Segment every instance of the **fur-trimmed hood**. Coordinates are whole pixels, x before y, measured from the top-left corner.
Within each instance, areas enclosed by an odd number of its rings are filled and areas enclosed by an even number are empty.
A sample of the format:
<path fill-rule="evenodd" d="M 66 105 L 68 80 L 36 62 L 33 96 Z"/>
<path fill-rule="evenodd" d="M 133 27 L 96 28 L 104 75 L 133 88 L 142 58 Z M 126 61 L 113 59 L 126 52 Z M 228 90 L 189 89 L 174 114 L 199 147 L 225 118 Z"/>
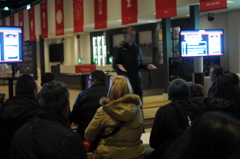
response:
<path fill-rule="evenodd" d="M 111 101 L 105 97 L 104 97 L 100 99 L 100 103 L 103 107 L 104 111 L 105 111 L 113 118 L 119 121 L 130 121 L 135 115 L 137 110 L 142 104 L 142 103 L 138 95 L 132 95 L 128 94 L 114 101 Z"/>

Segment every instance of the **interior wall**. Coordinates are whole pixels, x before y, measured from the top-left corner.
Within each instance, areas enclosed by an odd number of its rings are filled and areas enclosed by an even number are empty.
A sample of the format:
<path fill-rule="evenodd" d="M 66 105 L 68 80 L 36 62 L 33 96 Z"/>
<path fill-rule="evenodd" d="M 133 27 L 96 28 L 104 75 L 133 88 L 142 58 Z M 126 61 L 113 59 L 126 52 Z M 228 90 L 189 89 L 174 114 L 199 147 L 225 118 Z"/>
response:
<path fill-rule="evenodd" d="M 229 54 L 229 69 L 231 72 L 240 73 L 240 63 L 239 65 L 240 58 L 240 54 L 239 56 L 240 50 L 240 44 L 239 46 L 240 40 L 240 11 L 235 11 L 233 12 L 229 12 L 228 15 L 229 19 L 228 17 L 229 36 L 228 46 Z"/>
<path fill-rule="evenodd" d="M 90 33 L 84 33 L 86 34 L 81 34 L 80 37 L 80 49 L 81 57 L 79 58 L 82 58 L 82 64 L 91 64 L 91 52 L 90 47 L 91 49 L 90 38 Z"/>
<path fill-rule="evenodd" d="M 233 37 L 229 37 L 229 28 L 228 23 L 229 15 L 226 13 L 222 13 L 224 14 L 216 14 L 214 15 L 214 19 L 213 21 L 209 21 L 207 16 L 202 16 L 200 17 L 200 21 L 201 29 L 223 29 L 224 31 L 224 51 L 225 55 L 220 58 L 221 61 L 220 61 L 222 68 L 223 66 L 224 71 L 228 71 L 230 70 L 229 65 L 229 57 L 231 53 L 229 50 L 229 40 Z"/>

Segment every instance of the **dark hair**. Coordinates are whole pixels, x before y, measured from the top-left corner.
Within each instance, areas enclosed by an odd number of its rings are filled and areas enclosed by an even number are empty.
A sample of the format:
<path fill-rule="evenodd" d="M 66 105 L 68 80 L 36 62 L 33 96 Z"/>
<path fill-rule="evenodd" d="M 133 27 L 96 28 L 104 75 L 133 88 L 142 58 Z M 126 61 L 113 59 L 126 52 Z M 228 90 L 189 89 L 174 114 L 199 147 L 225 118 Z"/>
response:
<path fill-rule="evenodd" d="M 191 127 L 181 136 L 173 143 L 168 154 L 168 158 L 175 159 L 231 159 L 235 159 L 240 158 L 240 122 L 234 119 L 229 116 L 219 112 L 211 112 L 203 115 L 195 121 Z"/>
<path fill-rule="evenodd" d="M 69 100 L 69 91 L 66 85 L 63 83 L 59 81 L 53 80 L 55 81 L 52 81 L 43 85 L 43 87 L 40 92 L 40 102 L 41 106 L 50 108 L 58 111 L 62 113 L 66 106 L 66 105 Z"/>
<path fill-rule="evenodd" d="M 42 86 L 46 83 L 53 81 L 55 78 L 55 77 L 52 73 L 48 72 L 47 72 L 43 74 L 42 73 L 41 80 L 41 86 Z"/>
<path fill-rule="evenodd" d="M 177 78 L 170 82 L 170 84 L 168 88 L 168 94 L 171 100 L 181 99 L 183 98 L 187 98 L 189 95 L 189 88 L 188 83 L 184 80 L 180 78 Z"/>
<path fill-rule="evenodd" d="M 204 88 L 202 84 L 195 84 L 197 83 L 193 84 L 190 88 L 190 97 L 204 96 Z"/>
<path fill-rule="evenodd" d="M 226 83 L 231 84 L 231 85 L 239 87 L 239 76 L 237 74 L 230 72 L 228 74 L 227 72 L 224 76 L 224 80 L 225 78 Z"/>
<path fill-rule="evenodd" d="M 34 90 L 35 90 L 37 94 L 37 87 L 36 83 L 33 78 L 33 77 L 28 74 L 24 74 L 20 76 L 19 76 L 16 82 L 16 84 L 15 91 L 16 95 L 24 95 L 35 96 L 34 94 Z"/>
<path fill-rule="evenodd" d="M 133 27 L 125 27 L 124 29 L 123 27 L 122 33 L 125 34 L 126 34 L 131 31 L 135 31 Z"/>
<path fill-rule="evenodd" d="M 213 72 L 212 73 L 214 74 L 218 77 L 223 76 L 223 68 L 219 65 L 212 65 L 211 68 L 213 68 Z"/>
<path fill-rule="evenodd" d="M 93 77 L 91 78 L 94 79 L 100 83 L 106 83 L 106 76 L 104 72 L 100 70 L 96 70 L 92 72 L 89 74 Z"/>

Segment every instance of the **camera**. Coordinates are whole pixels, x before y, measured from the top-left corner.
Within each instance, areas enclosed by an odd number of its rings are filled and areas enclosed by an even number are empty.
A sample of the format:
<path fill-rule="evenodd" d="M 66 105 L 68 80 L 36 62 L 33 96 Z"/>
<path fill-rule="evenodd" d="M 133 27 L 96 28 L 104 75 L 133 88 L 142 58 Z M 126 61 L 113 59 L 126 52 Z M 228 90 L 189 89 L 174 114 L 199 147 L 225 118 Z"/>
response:
<path fill-rule="evenodd" d="M 209 13 L 208 16 L 208 21 L 213 21 L 214 19 L 214 14 L 213 13 Z"/>

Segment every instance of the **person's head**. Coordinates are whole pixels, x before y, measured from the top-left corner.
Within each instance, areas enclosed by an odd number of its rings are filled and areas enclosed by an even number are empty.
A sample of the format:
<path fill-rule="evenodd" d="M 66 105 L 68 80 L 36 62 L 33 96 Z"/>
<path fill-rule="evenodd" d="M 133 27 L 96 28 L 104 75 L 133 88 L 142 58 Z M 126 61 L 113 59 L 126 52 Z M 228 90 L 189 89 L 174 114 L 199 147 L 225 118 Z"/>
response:
<path fill-rule="evenodd" d="M 172 150 L 174 153 L 172 159 L 231 159 L 236 159 L 240 158 L 240 121 L 236 120 L 225 114 L 218 112 L 210 112 L 206 113 L 196 120 L 190 128 L 181 136 L 175 142 L 170 150 L 169 155 Z"/>
<path fill-rule="evenodd" d="M 211 81 L 214 82 L 221 76 L 223 76 L 223 68 L 219 65 L 212 65 L 210 68 L 209 74 L 210 78 Z"/>
<path fill-rule="evenodd" d="M 66 85 L 63 83 L 59 81 L 54 80 L 43 85 L 43 86 L 40 92 L 40 104 L 42 107 L 46 107 L 53 110 L 61 113 L 65 116 L 67 116 L 69 109 L 69 91 Z"/>
<path fill-rule="evenodd" d="M 237 74 L 233 73 L 229 72 L 231 73 L 226 73 L 224 76 L 224 78 L 226 82 L 227 83 L 232 84 L 230 85 L 235 86 L 239 87 L 239 76 Z"/>
<path fill-rule="evenodd" d="M 124 28 L 122 32 L 123 32 L 124 37 L 124 41 L 128 43 L 130 43 L 134 41 L 135 37 L 135 31 L 133 27 L 128 27 Z"/>
<path fill-rule="evenodd" d="M 41 80 L 41 84 L 40 85 L 42 86 L 46 83 L 53 81 L 55 78 L 55 77 L 52 73 L 48 72 L 47 72 L 43 74 L 42 73 Z"/>
<path fill-rule="evenodd" d="M 179 99 L 184 99 L 188 98 L 189 94 L 189 88 L 188 83 L 184 80 L 180 78 L 177 78 L 170 82 L 170 83 L 168 87 L 168 95 L 172 101 Z"/>
<path fill-rule="evenodd" d="M 16 82 L 15 93 L 17 96 L 20 95 L 33 96 L 31 97 L 37 98 L 37 87 L 36 83 L 33 78 L 33 77 L 28 74 L 24 74 L 20 76 L 19 76 Z"/>
<path fill-rule="evenodd" d="M 202 84 L 193 84 L 190 88 L 190 97 L 204 96 L 204 88 Z"/>
<path fill-rule="evenodd" d="M 107 98 L 111 100 L 115 100 L 121 97 L 122 97 L 127 94 L 133 94 L 133 91 L 130 83 L 128 79 L 124 76 L 118 75 L 113 75 L 115 76 L 111 76 L 110 81 L 109 88 L 107 96 Z"/>
<path fill-rule="evenodd" d="M 96 70 L 92 72 L 91 72 L 88 79 L 88 87 L 91 87 L 93 84 L 98 83 L 106 83 L 106 76 L 104 72 L 100 70 Z"/>

